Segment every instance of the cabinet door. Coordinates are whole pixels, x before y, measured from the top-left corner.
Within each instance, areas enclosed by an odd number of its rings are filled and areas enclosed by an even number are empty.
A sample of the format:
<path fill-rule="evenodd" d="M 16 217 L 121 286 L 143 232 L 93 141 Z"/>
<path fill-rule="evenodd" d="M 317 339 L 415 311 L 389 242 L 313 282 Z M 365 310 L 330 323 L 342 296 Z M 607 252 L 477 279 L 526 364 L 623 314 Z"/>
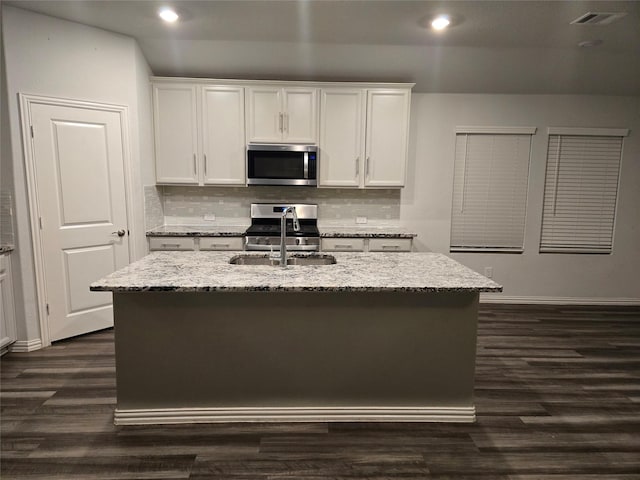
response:
<path fill-rule="evenodd" d="M 203 157 L 204 163 L 203 183 L 215 185 L 246 185 L 245 165 L 244 94 L 243 87 L 223 86 L 203 87 L 202 106 Z"/>
<path fill-rule="evenodd" d="M 247 89 L 248 116 L 247 120 L 248 132 L 248 136 L 247 141 L 253 143 L 278 143 L 282 142 L 282 133 L 284 121 L 282 109 L 282 93 L 280 88 L 276 87 L 253 87 Z"/>
<path fill-rule="evenodd" d="M 328 237 L 326 238 L 322 238 L 321 243 L 321 251 L 349 251 L 364 252 L 364 238 L 352 238 Z"/>
<path fill-rule="evenodd" d="M 12 343 L 16 341 L 16 324 L 13 299 L 13 293 L 10 263 L 10 258 L 7 253 L 6 255 L 0 255 L 0 350 L 3 351 Z"/>
<path fill-rule="evenodd" d="M 231 250 L 244 250 L 244 237 L 200 237 L 200 250 L 220 250 L 224 251 Z"/>
<path fill-rule="evenodd" d="M 369 90 L 367 103 L 366 155 L 365 164 L 365 178 L 364 185 L 374 187 L 404 187 L 407 158 L 410 94 L 409 90 Z"/>
<path fill-rule="evenodd" d="M 149 250 L 152 251 L 162 250 L 177 251 L 179 250 L 184 251 L 190 251 L 195 250 L 195 242 L 193 237 L 185 237 L 171 236 L 169 237 L 149 237 Z"/>
<path fill-rule="evenodd" d="M 331 89 L 321 91 L 321 105 L 320 112 L 321 116 L 319 153 L 320 186 L 343 187 L 359 187 L 363 160 L 364 129 L 363 112 L 364 91 L 357 89 Z"/>
<path fill-rule="evenodd" d="M 283 90 L 284 105 L 283 106 L 283 141 L 287 143 L 309 143 L 313 144 L 317 142 L 317 89 L 311 88 L 288 88 Z"/>
<path fill-rule="evenodd" d="M 412 238 L 371 238 L 369 241 L 369 252 L 410 252 L 412 247 Z"/>
<path fill-rule="evenodd" d="M 196 87 L 191 85 L 168 84 L 166 85 L 154 85 L 153 90 L 156 173 L 156 179 L 158 183 L 170 184 L 174 183 L 183 184 L 198 184 L 197 147 L 197 112 Z"/>

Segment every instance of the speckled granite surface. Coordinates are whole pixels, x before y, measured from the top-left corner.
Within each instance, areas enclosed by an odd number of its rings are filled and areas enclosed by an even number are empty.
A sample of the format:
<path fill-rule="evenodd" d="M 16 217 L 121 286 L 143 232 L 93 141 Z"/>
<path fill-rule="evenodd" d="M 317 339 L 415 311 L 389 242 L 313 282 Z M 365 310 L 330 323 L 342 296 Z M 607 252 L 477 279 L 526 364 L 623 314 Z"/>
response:
<path fill-rule="evenodd" d="M 168 236 L 211 237 L 243 236 L 249 225 L 244 225 L 193 225 L 164 225 L 150 230 L 146 232 L 146 237 L 155 236 Z"/>
<path fill-rule="evenodd" d="M 469 291 L 492 292 L 502 291 L 501 286 L 444 255 L 435 253 L 334 253 L 337 264 L 317 266 L 289 266 L 285 268 L 275 266 L 232 265 L 228 263 L 235 254 L 228 252 L 155 252 L 108 276 L 91 284 L 91 290 L 96 291 L 264 291 L 420 291 L 443 292 Z"/>
<path fill-rule="evenodd" d="M 319 228 L 321 237 L 346 238 L 346 237 L 353 238 L 412 238 L 418 235 L 406 229 L 401 227 L 387 226 L 351 226 L 347 227 L 343 226 L 320 226 Z"/>
<path fill-rule="evenodd" d="M 0 254 L 11 252 L 14 250 L 14 247 L 10 245 L 3 245 L 5 246 L 0 246 Z"/>
<path fill-rule="evenodd" d="M 344 238 L 348 237 L 355 238 L 412 238 L 418 235 L 413 233 L 402 227 L 388 226 L 351 226 L 347 227 L 341 226 L 319 226 L 320 236 L 327 238 Z M 217 225 L 213 226 L 203 225 L 165 225 L 157 227 L 146 232 L 147 237 L 154 236 L 198 236 L 207 237 L 242 236 L 249 226 L 247 223 L 246 225 Z"/>

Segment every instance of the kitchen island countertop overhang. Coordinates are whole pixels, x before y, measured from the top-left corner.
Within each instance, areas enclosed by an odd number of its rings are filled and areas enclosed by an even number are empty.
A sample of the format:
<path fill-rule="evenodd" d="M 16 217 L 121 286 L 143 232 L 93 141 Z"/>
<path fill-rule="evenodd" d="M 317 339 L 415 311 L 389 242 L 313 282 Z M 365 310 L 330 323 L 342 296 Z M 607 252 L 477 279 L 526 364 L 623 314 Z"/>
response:
<path fill-rule="evenodd" d="M 230 252 L 156 252 L 92 284 L 93 291 L 113 291 L 114 307 L 117 404 L 114 420 L 117 425 L 215 422 L 288 421 L 428 421 L 471 422 L 476 419 L 473 395 L 479 291 L 501 291 L 501 286 L 445 256 L 431 253 L 336 253 L 336 265 L 288 266 L 229 265 Z"/>
<path fill-rule="evenodd" d="M 442 254 L 425 252 L 405 253 L 332 253 L 337 262 L 331 265 L 277 267 L 252 265 L 232 265 L 228 262 L 234 255 L 229 252 L 177 252 L 155 252 L 134 263 L 91 284 L 91 291 L 184 291 L 200 292 L 211 291 L 367 291 L 496 292 L 503 291 L 500 285 Z"/>

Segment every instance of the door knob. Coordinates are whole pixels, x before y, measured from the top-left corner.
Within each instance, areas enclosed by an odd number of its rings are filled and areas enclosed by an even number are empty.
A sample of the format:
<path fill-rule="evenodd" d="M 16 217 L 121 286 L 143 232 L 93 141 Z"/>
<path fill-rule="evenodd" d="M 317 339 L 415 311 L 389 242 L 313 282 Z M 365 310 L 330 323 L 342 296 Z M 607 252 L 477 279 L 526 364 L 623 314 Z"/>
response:
<path fill-rule="evenodd" d="M 125 230 L 123 229 L 121 229 L 115 232 L 111 232 L 112 235 L 117 234 L 118 237 L 123 237 L 125 234 Z"/>

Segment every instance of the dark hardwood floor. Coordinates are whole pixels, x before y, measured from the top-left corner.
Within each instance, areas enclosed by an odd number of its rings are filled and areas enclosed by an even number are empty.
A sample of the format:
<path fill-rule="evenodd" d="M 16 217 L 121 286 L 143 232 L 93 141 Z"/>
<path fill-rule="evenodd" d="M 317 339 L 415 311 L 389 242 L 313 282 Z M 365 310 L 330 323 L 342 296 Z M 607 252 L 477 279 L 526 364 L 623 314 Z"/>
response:
<path fill-rule="evenodd" d="M 475 394 L 478 419 L 476 424 L 392 423 L 239 424 L 115 427 L 112 422 L 115 399 L 113 331 L 105 331 L 53 344 L 51 348 L 29 353 L 9 353 L 1 359 L 1 479 L 341 479 L 425 479 L 620 480 L 640 479 L 640 308 L 485 306 L 481 307 Z"/>

